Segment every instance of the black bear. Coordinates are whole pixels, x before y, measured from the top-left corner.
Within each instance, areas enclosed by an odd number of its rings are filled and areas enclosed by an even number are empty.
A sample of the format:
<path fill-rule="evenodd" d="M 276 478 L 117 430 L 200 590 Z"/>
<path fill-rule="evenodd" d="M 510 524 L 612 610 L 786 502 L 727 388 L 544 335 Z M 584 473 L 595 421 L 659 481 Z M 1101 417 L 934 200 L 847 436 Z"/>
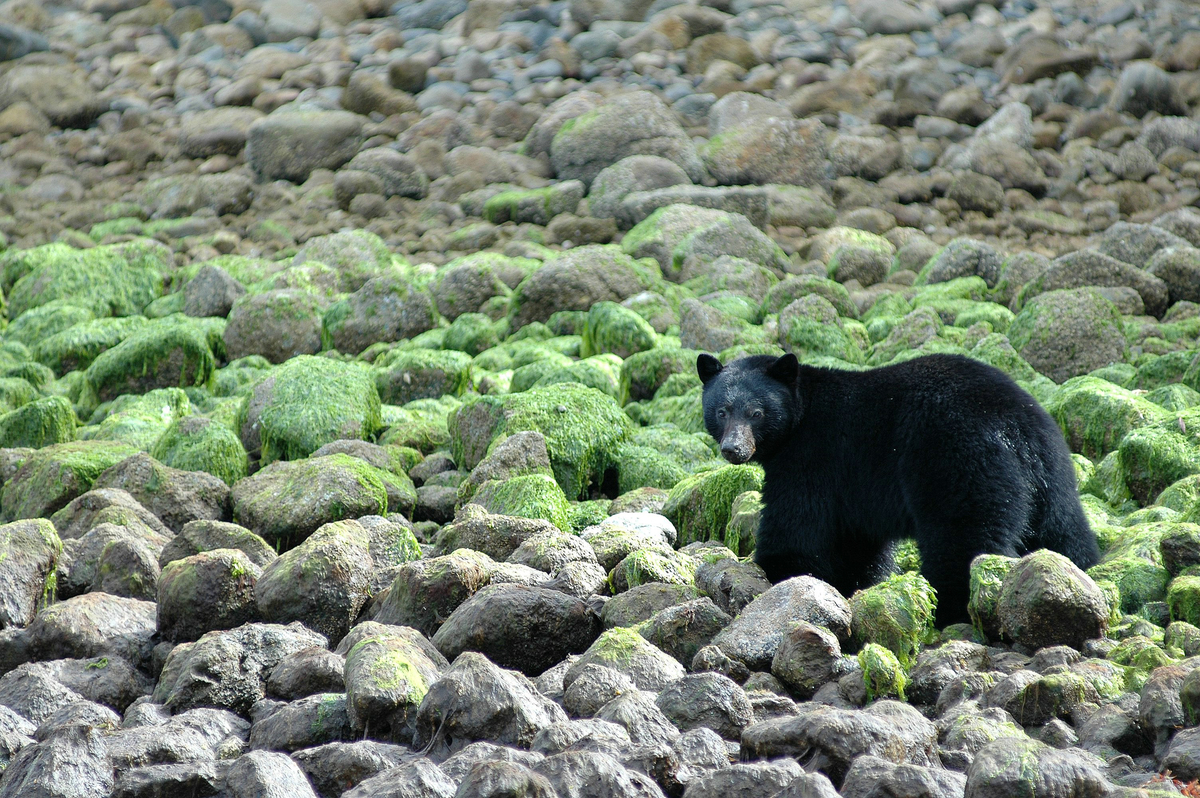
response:
<path fill-rule="evenodd" d="M 1057 551 L 1084 569 L 1099 561 L 1098 545 L 1078 499 L 1074 469 L 1061 430 L 1035 399 L 996 368 L 962 356 L 930 355 L 860 373 L 804 366 L 792 355 L 743 357 L 723 366 L 715 357 L 701 353 L 696 364 L 703 386 L 703 412 L 707 430 L 719 442 L 722 455 L 732 463 L 758 462 L 764 469 L 763 509 L 754 556 L 772 582 L 808 573 L 833 585 L 845 595 L 881 580 L 893 571 L 892 551 L 895 541 L 914 537 L 922 558 L 922 572 L 938 593 L 938 626 L 967 620 L 970 561 L 981 552 L 1017 556 L 1043 547 Z"/>

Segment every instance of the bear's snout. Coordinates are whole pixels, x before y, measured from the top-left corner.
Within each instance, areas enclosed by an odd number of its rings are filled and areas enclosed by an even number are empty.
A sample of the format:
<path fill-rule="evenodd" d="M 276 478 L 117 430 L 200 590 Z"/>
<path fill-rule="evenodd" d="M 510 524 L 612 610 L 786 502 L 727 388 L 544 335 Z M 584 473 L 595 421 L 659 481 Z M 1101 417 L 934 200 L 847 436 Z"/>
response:
<path fill-rule="evenodd" d="M 756 450 L 754 436 L 748 425 L 730 426 L 721 440 L 720 449 L 722 456 L 729 462 L 733 464 L 743 464 L 752 458 Z"/>

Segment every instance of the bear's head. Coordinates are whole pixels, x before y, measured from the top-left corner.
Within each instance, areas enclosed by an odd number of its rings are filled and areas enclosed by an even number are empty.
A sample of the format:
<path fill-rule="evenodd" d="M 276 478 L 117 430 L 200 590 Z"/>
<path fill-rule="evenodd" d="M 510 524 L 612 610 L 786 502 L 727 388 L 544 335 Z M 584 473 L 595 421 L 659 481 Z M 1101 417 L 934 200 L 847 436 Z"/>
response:
<path fill-rule="evenodd" d="M 703 385 L 703 409 L 706 428 L 720 446 L 722 457 L 734 464 L 766 460 L 783 440 L 800 411 L 797 386 L 799 371 L 798 361 L 792 353 L 778 357 L 762 355 L 739 358 L 723 366 L 717 358 L 707 354 L 699 354 L 696 368 Z"/>

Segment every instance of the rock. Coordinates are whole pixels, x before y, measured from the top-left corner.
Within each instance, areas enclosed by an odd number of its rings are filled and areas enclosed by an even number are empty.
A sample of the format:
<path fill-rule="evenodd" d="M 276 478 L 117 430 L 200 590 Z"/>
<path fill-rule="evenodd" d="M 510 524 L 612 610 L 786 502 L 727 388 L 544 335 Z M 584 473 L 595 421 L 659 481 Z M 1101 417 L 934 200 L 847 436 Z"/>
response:
<path fill-rule="evenodd" d="M 19 102 L 26 102 L 43 114 L 55 127 L 72 128 L 86 128 L 108 108 L 107 102 L 88 87 L 81 72 L 70 66 L 45 64 L 21 64 L 10 68 L 0 81 L 0 106 L 7 107 Z"/>
<path fill-rule="evenodd" d="M 4 519 L 10 521 L 18 519 L 50 516 L 91 489 L 94 482 L 106 469 L 136 453 L 133 447 L 117 442 L 88 441 L 57 444 L 40 449 L 22 462 L 19 468 L 4 482 L 2 502 Z"/>
<path fill-rule="evenodd" d="M 410 626 L 432 636 L 458 606 L 490 581 L 492 560 L 485 555 L 466 549 L 460 549 L 445 556 L 407 563 L 399 568 L 388 594 L 379 605 L 374 619 L 383 623 Z"/>
<path fill-rule="evenodd" d="M 232 303 L 223 337 L 228 356 L 233 359 L 259 354 L 273 363 L 281 363 L 302 354 L 315 354 L 320 351 L 322 326 L 319 300 L 313 293 L 297 289 L 278 289 L 241 297 Z"/>
<path fill-rule="evenodd" d="M 1052 78 L 1064 73 L 1072 72 L 1083 75 L 1099 62 L 1100 55 L 1094 48 L 1088 46 L 1070 47 L 1047 35 L 1030 34 L 1005 52 L 996 65 L 1007 82 L 1017 84 L 1033 83 L 1043 78 Z"/>
<path fill-rule="evenodd" d="M 631 155 L 601 170 L 592 181 L 588 195 L 588 206 L 590 214 L 599 218 L 621 218 L 622 201 L 631 194 L 673 186 L 690 185 L 691 181 L 687 172 L 674 161 L 655 155 Z"/>
<path fill-rule="evenodd" d="M 269 675 L 267 686 L 269 696 L 286 700 L 293 700 L 320 693 L 332 693 L 344 688 L 344 658 L 335 653 L 316 646 L 293 653 L 283 658 Z"/>
<path fill-rule="evenodd" d="M 616 724 L 624 728 L 635 745 L 646 745 L 673 744 L 680 736 L 679 731 L 658 707 L 652 693 L 638 690 L 617 696 L 596 712 L 596 719 Z"/>
<path fill-rule="evenodd" d="M 1156 111 L 1164 116 L 1186 116 L 1186 107 L 1168 73 L 1150 61 L 1136 61 L 1125 66 L 1117 80 L 1110 99 L 1110 108 L 1141 118 L 1151 111 Z"/>
<path fill-rule="evenodd" d="M 776 584 L 742 609 L 733 622 L 714 638 L 713 644 L 733 658 L 741 661 L 753 670 L 769 670 L 773 659 L 792 624 L 802 621 L 829 629 L 840 639 L 848 639 L 850 628 L 850 610 L 844 599 L 832 587 L 811 577 L 796 577 Z"/>
<path fill-rule="evenodd" d="M 866 755 L 856 759 L 847 773 L 841 793 L 845 797 L 870 795 L 875 790 L 889 791 L 893 794 L 919 794 L 950 797 L 964 794 L 966 779 L 962 774 L 936 767 L 931 768 L 908 764 L 897 765 L 880 757 Z"/>
<path fill-rule="evenodd" d="M 178 143 L 181 155 L 191 158 L 207 158 L 221 154 L 237 156 L 246 144 L 248 131 L 251 125 L 263 118 L 263 113 L 252 108 L 225 106 L 202 111 L 187 113 L 181 117 Z"/>
<path fill-rule="evenodd" d="M 714 604 L 709 598 L 704 597 L 663 609 L 653 614 L 639 631 L 642 636 L 686 666 L 691 665 L 699 650 L 710 644 L 713 638 L 730 623 L 731 618 Z"/>
<path fill-rule="evenodd" d="M 1200 302 L 1200 280 L 1200 252 L 1190 247 L 1172 247 L 1160 250 L 1153 255 L 1146 267 L 1146 271 L 1164 282 L 1168 291 L 1167 306 L 1183 301 Z"/>
<path fill-rule="evenodd" d="M 241 756 L 230 765 L 224 780 L 224 791 L 232 798 L 250 798 L 255 795 L 264 798 L 317 798 L 300 767 L 285 754 L 263 751 L 252 751 Z"/>
<path fill-rule="evenodd" d="M 342 106 L 347 110 L 367 117 L 374 112 L 388 116 L 418 111 L 417 105 L 410 94 L 401 87 L 392 87 L 380 77 L 361 70 L 355 70 L 350 76 L 341 100 Z"/>
<path fill-rule="evenodd" d="M 44 519 L 30 519 L 0 526 L 0 544 L 6 556 L 0 561 L 0 628 L 25 627 L 33 621 L 39 608 L 55 599 L 53 578 L 62 547 L 62 543 L 52 523 Z"/>
<path fill-rule="evenodd" d="M 184 314 L 193 317 L 228 316 L 235 302 L 246 293 L 246 288 L 220 267 L 205 263 L 184 287 Z"/>
<path fill-rule="evenodd" d="M 1019 354 L 1036 369 L 1057 382 L 1063 382 L 1071 378 L 1124 359 L 1126 346 L 1119 313 L 1114 305 L 1096 292 L 1088 289 L 1054 290 L 1037 296 L 1017 315 L 1009 328 L 1008 336 Z"/>
<path fill-rule="evenodd" d="M 1035 796 L 1049 796 L 1084 790 L 1090 793 L 1103 794 L 1111 789 L 1098 763 L 1085 755 L 1071 750 L 1060 751 L 1028 738 L 1004 738 L 987 745 L 977 753 L 966 774 L 966 793 L 977 796 L 1010 795 L 1016 790 L 1024 790 Z M 1032 773 L 1025 768 L 1033 767 Z"/>
<path fill-rule="evenodd" d="M 566 715 L 557 705 L 539 695 L 528 680 L 519 674 L 498 668 L 480 654 L 466 652 L 461 654 L 444 674 L 432 684 L 417 713 L 415 745 L 430 746 L 435 757 L 444 758 L 473 741 L 483 740 L 527 749 L 537 733 L 551 724 L 566 721 Z"/>
<path fill-rule="evenodd" d="M 841 649 L 836 635 L 824 628 L 801 620 L 790 629 L 776 651 L 771 664 L 771 672 L 799 698 L 811 698 L 819 688 L 837 678 L 837 665 L 841 658 Z"/>
<path fill-rule="evenodd" d="M 229 488 L 224 481 L 203 472 L 180 470 L 163 465 L 146 454 L 139 453 L 112 466 L 99 475 L 94 484 L 97 489 L 117 489 L 125 491 L 159 518 L 172 530 L 179 530 L 192 521 L 221 521 L 228 517 L 230 500 Z"/>
<path fill-rule="evenodd" d="M 335 798 L 344 792 L 343 788 L 353 788 L 366 779 L 401 764 L 405 757 L 406 749 L 399 746 L 365 740 L 353 742 L 335 742 L 300 750 L 293 753 L 292 758 L 299 766 L 321 798 Z"/>
<path fill-rule="evenodd" d="M 721 186 L 775 183 L 813 187 L 821 186 L 827 181 L 826 140 L 829 131 L 817 120 L 772 117 L 734 128 L 710 140 L 701 153 L 705 166 Z"/>
<path fill-rule="evenodd" d="M 631 629 L 625 628 L 615 628 L 605 632 L 572 664 L 564 679 L 564 687 L 569 689 L 582 670 L 589 665 L 603 665 L 629 677 L 640 690 L 659 690 L 670 682 L 683 676 L 685 672 L 683 666 Z"/>
<path fill-rule="evenodd" d="M 369 729 L 378 736 L 398 740 L 410 740 L 416 711 L 432 683 L 437 679 L 448 664 L 438 651 L 416 630 L 368 622 L 358 626 L 341 642 L 337 653 L 346 653 L 344 676 L 348 706 L 348 717 L 355 734 L 365 734 Z"/>
<path fill-rule="evenodd" d="M 693 182 L 699 182 L 703 174 L 703 168 L 692 144 L 675 118 L 657 97 L 644 90 L 620 95 L 597 107 L 581 114 L 559 128 L 549 148 L 552 165 L 560 179 L 580 179 L 587 187 L 604 168 L 632 155 L 653 155 L 665 158 L 679 165 Z"/>
<path fill-rule="evenodd" d="M 1099 589 L 1091 579 L 1062 555 L 1044 550 L 1025 556 L 1018 561 L 1004 579 L 998 606 L 998 612 L 1003 632 L 1032 651 L 1050 645 L 1069 645 L 1079 650 L 1086 640 L 1102 637 L 1108 623 L 1108 605 Z"/>
<path fill-rule="evenodd" d="M 155 629 L 155 606 L 153 602 L 114 596 L 104 593 L 87 593 L 52 605 L 40 610 L 28 628 L 30 651 L 38 659 L 82 659 L 91 657 L 118 656 L 139 665 L 149 656 Z"/>
<path fill-rule="evenodd" d="M 272 561 L 277 555 L 273 548 L 261 538 L 243 527 L 230 523 L 199 520 L 188 523 L 164 545 L 159 557 L 159 562 L 162 567 L 175 560 L 215 549 L 236 549 L 242 551 L 253 564 L 260 568 Z"/>
<path fill-rule="evenodd" d="M 637 689 L 632 680 L 623 673 L 601 665 L 585 665 L 579 672 L 570 687 L 565 690 L 563 697 L 563 706 L 572 717 L 592 718 L 605 705 L 614 699 Z"/>
<path fill-rule="evenodd" d="M 272 670 L 286 655 L 314 646 L 326 646 L 326 638 L 295 623 L 288 626 L 268 624 L 246 624 L 233 630 L 208 632 L 195 643 L 176 646 L 168 656 L 154 693 L 154 702 L 165 704 L 176 714 L 196 707 L 218 707 L 248 716 L 252 705 L 266 696 L 266 682 Z"/>
<path fill-rule="evenodd" d="M 718 607 L 731 615 L 737 615 L 756 598 L 768 590 L 771 586 L 760 566 L 756 564 L 725 560 L 715 563 L 705 563 L 697 568 L 695 580 L 696 586 L 710 597 Z"/>
<path fill-rule="evenodd" d="M 682 732 L 697 728 L 709 728 L 728 739 L 738 739 L 743 728 L 753 720 L 753 713 L 750 702 L 742 688 L 726 676 L 714 673 L 689 674 L 670 684 L 659 695 L 655 703 Z"/>
<path fill-rule="evenodd" d="M 257 720 L 252 728 L 250 740 L 250 748 L 290 752 L 349 737 L 351 733 L 347 712 L 345 695 L 341 693 L 321 693 L 302 698 L 277 708 L 264 718 Z"/>
<path fill-rule="evenodd" d="M 108 763 L 103 733 L 98 729 L 81 724 L 71 726 L 43 741 L 26 746 L 15 756 L 6 769 L 0 795 L 11 796 L 71 795 L 87 798 L 98 798 L 109 795 L 114 787 L 113 769 Z"/>
<path fill-rule="evenodd" d="M 266 622 L 284 624 L 299 620 L 336 644 L 345 635 L 370 596 L 370 577 L 374 564 L 369 551 L 370 543 L 367 531 L 358 521 L 348 520 L 323 525 L 297 546 L 275 559 L 262 570 L 254 589 L 260 617 Z"/>
<path fill-rule="evenodd" d="M 136 798 L 161 794 L 169 794 L 174 791 L 190 791 L 194 795 L 217 794 L 229 764 L 204 761 L 186 763 L 151 765 L 127 769 L 117 776 L 113 795 L 122 798 Z"/>
<path fill-rule="evenodd" d="M 432 638 L 434 645 L 450 660 L 466 650 L 478 651 L 500 666 L 517 669 L 529 676 L 538 675 L 570 654 L 579 653 L 588 648 L 600 633 L 600 618 L 582 601 L 554 590 L 516 585 L 495 584 L 483 588 L 458 606 Z"/>
<path fill-rule="evenodd" d="M 336 169 L 350 160 L 358 151 L 362 142 L 362 117 L 343 111 L 294 111 L 276 113 L 255 122 L 247 129 L 246 161 L 261 178 L 267 180 L 283 179 L 298 183 L 308 179 L 313 170 L 319 168 Z"/>

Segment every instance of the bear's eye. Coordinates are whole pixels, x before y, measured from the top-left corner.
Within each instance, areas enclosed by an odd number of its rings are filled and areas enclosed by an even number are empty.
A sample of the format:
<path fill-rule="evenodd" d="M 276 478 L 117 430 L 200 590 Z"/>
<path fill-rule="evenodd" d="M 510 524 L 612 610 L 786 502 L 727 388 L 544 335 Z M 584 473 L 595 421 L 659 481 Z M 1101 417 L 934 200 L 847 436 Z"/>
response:
<path fill-rule="evenodd" d="M 716 417 L 719 419 L 724 419 L 727 414 L 726 408 L 719 408 L 716 412 Z"/>
<path fill-rule="evenodd" d="M 762 418 L 764 414 L 761 409 L 755 409 L 750 412 L 750 417 L 754 419 Z"/>

